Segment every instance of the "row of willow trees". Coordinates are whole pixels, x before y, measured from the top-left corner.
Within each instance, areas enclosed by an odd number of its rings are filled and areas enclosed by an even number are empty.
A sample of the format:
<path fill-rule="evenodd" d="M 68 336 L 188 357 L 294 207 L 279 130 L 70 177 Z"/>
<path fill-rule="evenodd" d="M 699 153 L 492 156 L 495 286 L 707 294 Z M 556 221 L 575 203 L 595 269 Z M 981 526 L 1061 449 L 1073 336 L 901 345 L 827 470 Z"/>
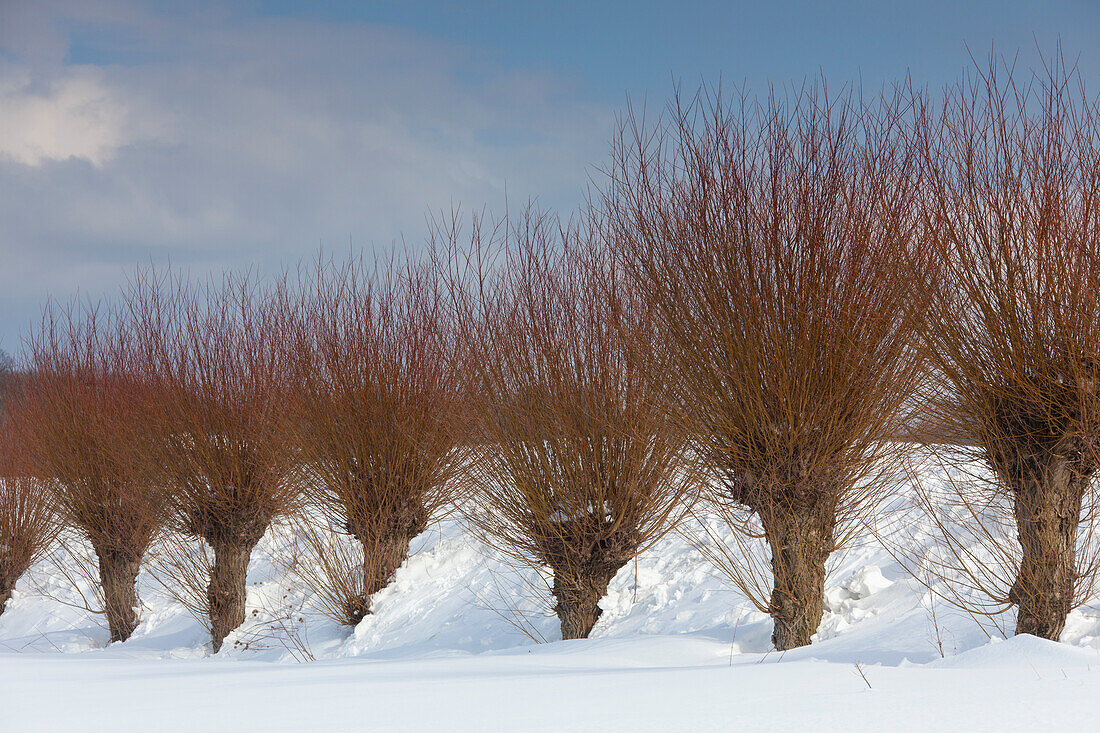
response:
<path fill-rule="evenodd" d="M 567 221 L 530 210 L 517 218 L 436 221 L 424 261 L 319 263 L 267 286 L 236 276 L 204 286 L 150 272 L 137 276 L 114 305 L 47 309 L 40 329 L 27 338 L 0 436 L 0 602 L 59 531 L 78 536 L 95 550 L 112 640 L 127 639 L 138 621 L 134 581 L 151 546 L 168 535 L 202 551 L 186 572 L 202 581 L 197 603 L 208 616 L 215 650 L 245 616 L 245 580 L 251 552 L 274 520 L 306 516 L 320 559 L 316 590 L 333 616 L 355 625 L 409 553 L 410 540 L 450 510 L 491 546 L 547 572 L 564 639 L 588 636 L 600 614 L 599 601 L 618 570 L 668 532 L 703 518 L 694 539 L 773 620 L 776 649 L 807 645 L 820 623 L 828 558 L 892 508 L 906 477 L 941 536 L 933 558 L 908 558 L 956 585 L 950 598 L 992 614 L 1016 606 L 1018 632 L 1058 639 L 1070 611 L 1094 593 L 1098 554 L 1092 528 L 1100 405 L 1100 110 L 1058 62 L 1024 86 L 994 63 L 932 101 L 908 88 L 867 101 L 814 88 L 761 101 L 704 89 L 688 100 L 678 95 L 658 124 L 627 116 L 587 208 Z M 980 476 L 925 487 L 907 459 L 918 445 L 930 445 L 951 466 L 983 463 Z M 331 551 L 333 537 L 354 538 L 357 552 Z M 752 545 L 762 538 L 770 558 L 761 562 Z"/>

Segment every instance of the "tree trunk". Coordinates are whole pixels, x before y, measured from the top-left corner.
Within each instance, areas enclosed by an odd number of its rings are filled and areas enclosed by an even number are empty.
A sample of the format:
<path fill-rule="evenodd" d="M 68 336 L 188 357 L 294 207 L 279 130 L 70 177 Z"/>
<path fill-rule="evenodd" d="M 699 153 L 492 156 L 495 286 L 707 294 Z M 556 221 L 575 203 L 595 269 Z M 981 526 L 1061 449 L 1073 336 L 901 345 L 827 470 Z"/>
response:
<path fill-rule="evenodd" d="M 255 543 L 234 543 L 230 542 L 213 545 L 215 558 L 207 592 L 214 654 L 219 651 L 226 636 L 244 622 L 245 616 L 246 581 L 250 555 Z"/>
<path fill-rule="evenodd" d="M 1083 493 L 1088 479 L 1077 473 L 1069 462 L 1057 457 L 1049 465 L 1018 482 L 1014 489 L 1014 507 L 1022 553 L 1018 576 L 1008 598 L 1018 607 L 1016 634 L 1031 634 L 1055 641 L 1059 639 L 1069 613 L 1074 605 L 1076 532 L 1079 525 Z"/>
<path fill-rule="evenodd" d="M 0 581 L 0 615 L 4 612 L 6 605 L 12 594 L 14 587 L 14 582 L 10 583 L 5 581 Z"/>
<path fill-rule="evenodd" d="M 355 625 L 371 612 L 371 596 L 388 585 L 396 571 L 407 558 L 411 541 L 421 530 L 417 529 L 411 534 L 404 532 L 394 532 L 384 537 L 374 538 L 365 535 L 359 537 L 364 553 L 362 594 L 348 599 L 345 609 L 349 625 Z"/>
<path fill-rule="evenodd" d="M 769 611 L 773 619 L 772 642 L 777 650 L 782 651 L 809 644 L 822 619 L 824 607 L 824 588 L 827 560 L 834 547 L 835 512 L 830 508 L 813 506 L 799 507 L 784 506 L 760 516 L 772 552 L 773 586 Z"/>
<path fill-rule="evenodd" d="M 555 571 L 552 592 L 557 601 L 555 611 L 560 621 L 563 640 L 587 638 L 603 611 L 598 606 L 599 600 L 605 595 L 609 584 L 624 563 L 606 565 L 596 569 L 586 568 L 573 573 Z"/>
<path fill-rule="evenodd" d="M 98 553 L 99 571 L 105 599 L 105 611 L 110 632 L 110 642 L 125 641 L 131 636 L 138 623 L 136 581 L 141 565 L 140 559 L 135 560 L 125 555 L 111 552 Z"/>

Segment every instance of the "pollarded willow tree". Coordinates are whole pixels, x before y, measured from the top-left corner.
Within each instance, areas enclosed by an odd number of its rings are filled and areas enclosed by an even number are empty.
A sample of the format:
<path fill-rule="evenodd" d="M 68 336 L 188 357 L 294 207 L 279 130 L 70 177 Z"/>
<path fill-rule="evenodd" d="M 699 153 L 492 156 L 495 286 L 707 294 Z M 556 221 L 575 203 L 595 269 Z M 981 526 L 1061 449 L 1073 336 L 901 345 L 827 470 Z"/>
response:
<path fill-rule="evenodd" d="M 490 234 L 475 223 L 472 248 L 454 260 L 471 266 L 465 273 L 452 272 L 458 348 L 457 371 L 472 416 L 465 469 L 459 480 L 466 492 L 465 515 L 481 538 L 510 557 L 553 574 L 551 590 L 564 639 L 588 637 L 601 613 L 598 603 L 617 571 L 665 534 L 685 511 L 688 482 L 681 464 L 681 445 L 660 411 L 652 409 L 661 385 L 653 381 L 647 353 L 628 346 L 650 341 L 652 321 L 630 294 L 605 242 L 608 231 L 595 218 L 579 226 L 559 226 L 552 219 L 529 212 L 518 222 L 505 220 Z M 448 241 L 456 242 L 456 229 L 452 227 Z"/>
<path fill-rule="evenodd" d="M 1017 631 L 1057 640 L 1070 611 L 1095 592 L 1100 550 L 1090 530 L 1096 506 L 1095 472 L 1100 463 L 1100 132 L 1097 99 L 1087 97 L 1079 78 L 1057 57 L 1044 74 L 1021 86 L 995 61 L 947 91 L 941 107 L 920 104 L 914 138 L 925 168 L 922 241 L 934 252 L 938 266 L 932 277 L 922 279 L 921 298 L 929 315 L 922 331 L 925 356 L 934 367 L 925 420 L 966 440 L 950 452 L 949 464 L 980 460 L 990 469 L 990 480 L 961 477 L 923 495 L 925 507 L 937 515 L 943 505 L 961 506 L 969 519 L 961 524 L 936 523 L 944 535 L 941 569 L 967 587 L 952 597 L 986 614 L 1016 606 Z"/>
<path fill-rule="evenodd" d="M 344 624 L 355 625 L 371 610 L 371 596 L 387 584 L 408 555 L 411 541 L 452 505 L 453 474 L 456 468 L 456 388 L 443 348 L 445 302 L 429 268 L 412 264 L 369 267 L 357 259 L 338 265 L 319 263 L 316 272 L 305 280 L 292 339 L 287 342 L 290 362 L 297 364 L 298 384 L 289 423 L 294 448 L 301 459 L 307 496 L 332 530 L 352 536 L 362 546 L 362 559 L 351 568 L 352 557 L 327 545 L 328 537 L 311 535 L 323 577 L 313 578 L 325 607 Z"/>
<path fill-rule="evenodd" d="M 90 306 L 63 310 L 51 306 L 46 310 L 41 328 L 27 340 L 27 374 L 22 381 L 18 397 L 10 407 L 10 417 L 28 476 L 43 482 L 62 526 L 90 545 L 95 552 L 111 641 L 126 641 L 137 626 L 139 602 L 135 585 L 143 560 L 165 521 L 166 498 L 156 465 L 147 461 L 151 446 L 148 433 L 140 428 L 152 407 L 152 397 L 136 366 L 134 334 L 115 312 Z"/>
<path fill-rule="evenodd" d="M 0 614 L 3 613 L 18 580 L 48 549 L 57 531 L 57 524 L 47 482 L 32 473 L 21 440 L 7 417 L 0 415 Z M 16 393 L 0 385 L 0 391 L 6 391 L 5 397 Z"/>
<path fill-rule="evenodd" d="M 650 130 L 635 121 L 624 125 L 613 155 L 604 195 L 632 274 L 659 323 L 662 359 L 656 362 L 669 382 L 665 407 L 687 439 L 705 483 L 709 506 L 733 528 L 737 543 L 707 552 L 774 623 L 773 643 L 780 651 L 809 643 L 821 620 L 828 557 L 854 535 L 893 482 L 901 408 L 917 381 L 920 366 L 909 338 L 918 318 L 905 265 L 912 244 L 915 166 L 899 125 L 901 105 L 885 99 L 866 106 L 811 90 L 753 105 L 744 96 L 731 104 L 718 92 L 702 91 L 688 104 L 676 99 L 669 122 Z M 761 531 L 771 552 L 770 564 L 755 563 L 742 552 Z"/>
<path fill-rule="evenodd" d="M 140 426 L 154 439 L 151 458 L 160 468 L 170 501 L 172 528 L 193 541 L 206 543 L 214 557 L 207 567 L 204 553 L 182 574 L 195 581 L 195 568 L 208 584 L 193 602 L 208 615 L 215 654 L 228 634 L 244 622 L 247 572 L 252 551 L 274 521 L 295 509 L 300 488 L 292 476 L 298 457 L 287 448 L 284 427 L 290 371 L 283 343 L 292 328 L 285 287 L 261 289 L 246 276 L 226 276 L 223 282 L 201 286 L 148 274 L 138 277 L 127 300 L 140 340 L 144 376 L 155 389 L 157 407 Z"/>

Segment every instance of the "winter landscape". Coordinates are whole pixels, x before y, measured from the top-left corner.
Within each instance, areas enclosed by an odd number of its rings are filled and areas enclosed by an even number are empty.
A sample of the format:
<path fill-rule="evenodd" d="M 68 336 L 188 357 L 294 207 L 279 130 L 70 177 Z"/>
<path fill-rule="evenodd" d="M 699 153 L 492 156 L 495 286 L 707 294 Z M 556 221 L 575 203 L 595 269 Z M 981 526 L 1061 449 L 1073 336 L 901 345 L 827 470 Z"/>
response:
<path fill-rule="evenodd" d="M 1100 729 L 1100 94 L 1100 9 L 1071 2 L 978 1 L 955 9 L 899 3 L 657 3 L 339 2 L 0 1 L 0 731 L 1084 731 Z"/>
<path fill-rule="evenodd" d="M 941 601 L 933 617 L 929 594 L 877 546 L 854 549 L 835 565 L 828 584 L 825 619 L 812 646 L 784 653 L 771 650 L 771 620 L 748 604 L 683 540 L 671 537 L 619 573 L 602 603 L 604 613 L 589 640 L 562 641 L 548 602 L 451 523 L 418 537 L 413 556 L 375 601 L 375 612 L 350 633 L 304 606 L 301 588 L 274 557 L 275 539 L 266 538 L 249 573 L 248 618 L 217 657 L 210 658 L 208 630 L 147 577 L 141 578 L 143 621 L 129 641 L 104 648 L 108 635 L 103 623 L 63 602 L 79 602 L 64 580 L 43 566 L 30 573 L 0 619 L 0 700 L 13 730 L 348 730 L 523 730 L 542 731 L 795 730 L 807 725 L 846 730 L 962 730 L 1089 729 L 1100 702 L 1100 611 L 1084 606 L 1071 614 L 1061 643 L 1011 635 L 1011 613 L 983 626 Z M 536 643 L 516 628 L 505 608 L 515 608 L 548 643 Z M 37 595 L 35 588 L 51 589 L 58 599 Z"/>

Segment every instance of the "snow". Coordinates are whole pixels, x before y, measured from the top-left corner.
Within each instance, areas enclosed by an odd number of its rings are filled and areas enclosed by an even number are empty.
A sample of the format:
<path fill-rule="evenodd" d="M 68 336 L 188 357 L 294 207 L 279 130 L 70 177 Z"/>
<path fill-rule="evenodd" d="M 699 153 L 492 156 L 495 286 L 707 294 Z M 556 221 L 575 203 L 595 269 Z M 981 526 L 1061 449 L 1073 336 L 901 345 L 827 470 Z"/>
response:
<path fill-rule="evenodd" d="M 1089 605 L 1072 613 L 1061 643 L 1001 634 L 1014 625 L 1010 614 L 981 623 L 934 599 L 876 543 L 866 543 L 835 558 L 826 593 L 826 613 L 812 646 L 780 654 L 770 649 L 771 621 L 729 585 L 685 539 L 672 535 L 622 569 L 601 603 L 604 613 L 589 640 L 561 642 L 541 573 L 509 567 L 449 520 L 414 541 L 412 557 L 374 599 L 375 612 L 350 631 L 317 612 L 287 563 L 285 530 L 271 533 L 256 550 L 250 570 L 247 620 L 216 657 L 210 654 L 206 630 L 146 571 L 139 580 L 143 620 L 130 641 L 109 646 L 102 619 L 79 608 L 92 587 L 75 588 L 53 562 L 43 560 L 19 585 L 0 623 L 0 728 L 15 731 L 377 730 L 382 731 L 612 731 L 839 730 L 980 730 L 1091 729 L 1100 715 L 1100 617 Z"/>
<path fill-rule="evenodd" d="M 76 656 L 29 654 L 7 656 L 1 669 L 0 698 L 8 730 L 33 731 L 349 730 L 545 731 L 794 730 L 810 724 L 821 730 L 957 730 L 1084 729 L 1097 714 L 1100 672 L 1085 662 L 1088 652 L 1071 649 L 1041 653 L 1034 669 L 1020 660 L 1036 651 L 1032 639 L 1016 639 L 980 647 L 974 663 L 919 666 L 865 666 L 866 684 L 852 664 L 831 661 L 737 656 L 730 665 L 725 642 L 689 635 L 560 642 L 471 656 L 411 656 L 399 659 L 347 659 L 292 665 L 226 660 L 153 660 L 114 652 Z"/>

